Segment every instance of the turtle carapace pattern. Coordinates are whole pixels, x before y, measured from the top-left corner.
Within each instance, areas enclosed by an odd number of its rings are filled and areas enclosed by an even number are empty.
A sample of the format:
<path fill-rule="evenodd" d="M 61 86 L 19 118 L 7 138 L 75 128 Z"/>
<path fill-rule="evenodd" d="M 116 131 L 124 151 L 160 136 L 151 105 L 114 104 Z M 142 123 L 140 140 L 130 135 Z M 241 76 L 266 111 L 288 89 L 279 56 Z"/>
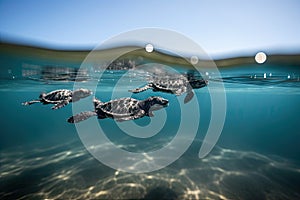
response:
<path fill-rule="evenodd" d="M 67 120 L 70 123 L 77 123 L 81 121 L 85 120 L 93 116 L 97 116 L 99 120 L 100 119 L 108 118 L 112 118 L 119 122 L 137 119 L 145 116 L 154 117 L 153 111 L 158 110 L 164 107 L 168 106 L 168 100 L 161 97 L 153 96 L 143 100 L 139 100 L 132 98 L 126 97 L 128 98 L 122 98 L 113 100 L 106 102 L 102 102 L 98 99 L 94 99 L 94 105 L 95 111 L 85 111 L 71 117 Z"/>
<path fill-rule="evenodd" d="M 44 93 L 40 94 L 39 99 L 35 100 L 29 101 L 22 103 L 22 105 L 30 105 L 36 103 L 49 104 L 53 104 L 55 105 L 51 108 L 53 109 L 57 109 L 61 108 L 65 106 L 71 102 L 75 102 L 78 101 L 83 98 L 90 96 L 92 93 L 90 90 L 81 88 L 74 91 L 64 89 L 56 90 L 52 91 L 48 93 Z"/>
<path fill-rule="evenodd" d="M 172 93 L 178 96 L 178 95 L 182 95 L 183 93 L 187 93 L 183 103 L 187 103 L 193 98 L 194 94 L 193 89 L 196 89 L 204 87 L 208 85 L 208 81 L 203 79 L 197 79 L 189 77 L 186 77 L 182 75 L 172 75 L 174 76 L 157 77 L 151 78 L 153 79 L 149 81 L 149 83 L 142 87 L 131 90 L 129 90 L 129 92 L 138 93 L 142 92 L 146 90 L 151 89 L 155 92 L 158 91 L 168 93 Z"/>

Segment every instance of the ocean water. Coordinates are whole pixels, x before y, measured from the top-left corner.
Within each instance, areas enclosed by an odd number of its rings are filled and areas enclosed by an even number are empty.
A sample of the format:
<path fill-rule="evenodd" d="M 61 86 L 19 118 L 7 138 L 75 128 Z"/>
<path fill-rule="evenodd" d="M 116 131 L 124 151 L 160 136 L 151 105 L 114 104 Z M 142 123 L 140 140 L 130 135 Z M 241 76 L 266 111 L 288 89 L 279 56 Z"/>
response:
<path fill-rule="evenodd" d="M 97 80 L 91 72 L 79 70 L 80 62 L 69 62 L 38 57 L 28 57 L 20 55 L 2 53 L 0 61 L 0 100 L 1 119 L 0 144 L 0 199 L 278 199 L 300 199 L 300 117 L 300 66 L 273 63 L 242 65 L 220 69 L 221 77 L 204 71 L 210 86 L 194 90 L 199 108 L 199 118 L 193 118 L 194 108 L 189 107 L 186 111 L 180 106 L 186 94 L 178 97 L 174 95 L 150 90 L 137 94 L 132 94 L 127 90 L 145 84 L 152 75 L 150 70 L 136 70 L 128 60 L 117 62 L 102 75 L 101 80 Z M 98 83 L 93 95 L 79 102 L 89 102 L 95 96 L 103 101 L 108 101 L 113 98 L 132 96 L 137 99 L 144 99 L 150 96 L 160 96 L 169 100 L 169 106 L 156 112 L 153 119 L 146 117 L 134 121 L 141 135 L 145 134 L 147 127 L 155 119 L 166 116 L 163 126 L 154 136 L 147 138 L 133 137 L 123 132 L 112 119 L 97 120 L 93 118 L 81 123 L 98 122 L 109 140 L 117 147 L 130 152 L 143 153 L 163 148 L 174 139 L 182 119 L 191 116 L 187 121 L 198 126 L 192 143 L 182 155 L 168 166 L 151 172 L 133 173 L 114 169 L 100 162 L 87 150 L 75 125 L 67 123 L 67 118 L 73 115 L 72 104 L 58 110 L 51 110 L 51 105 L 34 104 L 30 106 L 21 106 L 22 102 L 38 98 L 40 93 L 60 89 L 73 89 L 75 83 L 87 88 L 91 87 L 91 80 Z M 209 125 L 212 113 L 211 93 L 221 93 L 226 94 L 226 117 L 221 134 L 212 151 L 205 157 L 200 159 L 198 154 Z M 200 77 L 196 72 L 179 65 L 171 66 L 180 74 L 196 73 L 195 77 Z M 220 82 L 224 83 L 224 91 L 217 87 Z M 110 155 L 110 148 L 104 149 L 103 154 Z M 151 158 L 146 161 L 151 166 Z M 179 151 L 175 145 L 174 152 Z M 106 145 L 99 141 L 102 147 Z M 182 144 L 186 139 L 182 137 Z M 94 67 L 94 73 L 98 72 Z M 118 163 L 122 166 L 122 160 Z"/>

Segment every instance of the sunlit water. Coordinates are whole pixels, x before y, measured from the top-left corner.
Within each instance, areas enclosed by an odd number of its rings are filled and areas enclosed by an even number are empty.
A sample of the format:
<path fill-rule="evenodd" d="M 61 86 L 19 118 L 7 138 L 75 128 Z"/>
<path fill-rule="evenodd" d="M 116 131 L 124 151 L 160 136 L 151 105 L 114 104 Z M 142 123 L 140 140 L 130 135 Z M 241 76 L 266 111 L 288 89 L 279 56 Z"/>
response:
<path fill-rule="evenodd" d="M 7 199 L 299 199 L 300 171 L 300 128 L 299 124 L 300 96 L 299 66 L 275 65 L 268 64 L 260 65 L 238 66 L 221 70 L 222 77 L 203 72 L 212 84 L 224 81 L 227 104 L 226 118 L 222 134 L 212 152 L 202 160 L 198 158 L 199 150 L 209 124 L 211 107 L 210 95 L 207 87 L 195 90 L 200 109 L 200 116 L 199 127 L 196 138 L 190 148 L 176 161 L 167 167 L 150 173 L 133 174 L 114 170 L 102 164 L 89 153 L 81 142 L 74 125 L 66 122 L 67 118 L 73 115 L 71 104 L 59 110 L 51 110 L 50 105 L 35 104 L 30 106 L 21 106 L 22 102 L 37 98 L 41 92 L 47 92 L 57 89 L 73 89 L 75 79 L 82 82 L 82 86 L 89 86 L 89 80 L 97 79 L 92 72 L 78 71 L 79 63 L 64 63 L 35 59 L 16 58 L 12 56 L 2 55 L 0 87 L 1 110 L 0 171 L 0 199 Z M 100 122 L 108 137 L 119 147 L 132 152 L 139 152 L 162 148 L 175 136 L 180 118 L 180 109 L 175 95 L 148 90 L 139 94 L 131 94 L 128 90 L 141 84 L 151 77 L 151 73 L 138 70 L 126 71 L 132 66 L 127 63 L 125 70 L 119 69 L 126 65 L 121 63 L 118 68 L 106 71 L 102 77 L 94 95 L 104 101 L 109 101 L 115 88 L 121 96 L 131 96 L 138 99 L 144 99 L 150 96 L 157 95 L 169 99 L 169 106 L 165 109 L 168 117 L 164 129 L 152 138 L 132 138 L 128 135 L 121 134 L 112 119 L 105 119 Z M 150 119 L 146 117 L 135 121 L 138 126 L 145 126 L 150 123 Z M 177 70 L 184 75 L 192 72 L 183 67 L 176 66 Z M 116 89 L 115 85 L 122 76 L 122 84 Z M 92 96 L 82 101 L 91 101 Z"/>

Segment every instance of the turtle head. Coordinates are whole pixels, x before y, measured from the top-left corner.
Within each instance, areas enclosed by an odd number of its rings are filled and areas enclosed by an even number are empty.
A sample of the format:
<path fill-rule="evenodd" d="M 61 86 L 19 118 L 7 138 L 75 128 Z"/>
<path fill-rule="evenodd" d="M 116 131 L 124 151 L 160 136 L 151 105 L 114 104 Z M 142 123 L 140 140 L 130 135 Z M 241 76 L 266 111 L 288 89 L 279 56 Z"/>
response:
<path fill-rule="evenodd" d="M 208 85 L 208 80 L 198 79 L 199 80 L 195 79 L 193 79 L 189 80 L 189 82 L 190 86 L 194 89 L 196 89 L 204 87 Z"/>
<path fill-rule="evenodd" d="M 91 95 L 92 93 L 90 90 L 81 88 L 82 89 L 78 89 L 73 92 L 73 102 L 75 99 L 75 101 L 79 100 L 83 98 L 85 98 Z"/>

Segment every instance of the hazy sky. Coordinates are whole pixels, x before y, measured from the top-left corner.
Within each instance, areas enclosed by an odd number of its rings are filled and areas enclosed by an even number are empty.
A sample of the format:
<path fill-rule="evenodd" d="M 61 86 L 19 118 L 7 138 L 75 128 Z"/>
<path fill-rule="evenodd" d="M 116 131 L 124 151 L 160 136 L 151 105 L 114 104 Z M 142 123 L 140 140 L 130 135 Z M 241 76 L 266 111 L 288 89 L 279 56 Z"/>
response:
<path fill-rule="evenodd" d="M 187 0 L 183 1 L 169 0 L 153 0 L 149 1 L 135 0 L 107 0 L 87 1 L 67 0 L 0 0 L 0 32 L 3 39 L 10 37 L 37 44 L 46 44 L 52 47 L 93 47 L 102 41 L 120 33 L 134 29 L 146 27 L 156 27 L 170 29 L 181 33 L 191 38 L 204 48 L 210 55 L 219 55 L 223 53 L 236 53 L 251 50 L 262 50 L 267 52 L 273 49 L 280 51 L 291 51 L 295 49 L 300 50 L 300 0 L 294 0 L 200 0 Z"/>

